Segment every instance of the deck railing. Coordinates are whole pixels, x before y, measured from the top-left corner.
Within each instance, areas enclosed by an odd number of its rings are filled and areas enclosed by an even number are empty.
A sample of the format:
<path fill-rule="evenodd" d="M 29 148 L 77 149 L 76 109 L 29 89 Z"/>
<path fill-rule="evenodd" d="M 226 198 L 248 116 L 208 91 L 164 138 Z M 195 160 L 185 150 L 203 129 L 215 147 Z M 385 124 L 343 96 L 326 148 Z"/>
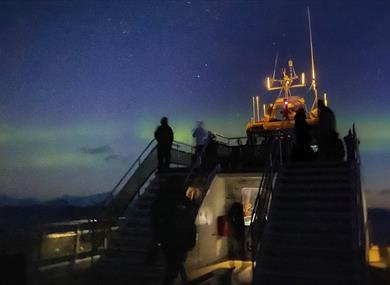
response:
<path fill-rule="evenodd" d="M 260 249 L 264 231 L 267 221 L 274 188 L 274 182 L 278 171 L 288 157 L 291 141 L 291 137 L 288 133 L 278 130 L 269 137 L 266 146 L 266 151 L 267 155 L 262 175 L 258 193 L 253 208 L 250 230 L 251 238 L 250 249 L 252 257 L 252 263 L 254 267 L 257 255 Z"/>
<path fill-rule="evenodd" d="M 150 178 L 157 169 L 157 142 L 153 139 L 142 152 L 138 158 L 133 162 L 129 168 L 110 192 L 105 202 L 107 209 L 103 216 L 104 218 L 121 216 L 124 212 L 131 201 L 135 198 L 140 195 L 140 191 L 144 185 Z M 187 167 L 191 166 L 192 161 L 192 157 L 194 153 L 194 147 L 184 143 L 175 141 L 172 145 L 171 154 L 171 164 L 179 166 Z"/>
<path fill-rule="evenodd" d="M 350 129 L 345 139 L 347 151 L 347 159 L 351 166 L 351 182 L 353 194 L 352 206 L 353 212 L 353 222 L 354 230 L 352 239 L 354 242 L 354 249 L 356 253 L 356 263 L 357 271 L 361 274 L 361 278 L 359 278 L 359 284 L 367 284 L 368 277 L 367 270 L 368 263 L 369 243 L 368 232 L 367 215 L 364 195 L 361 184 L 361 175 L 360 170 L 361 164 L 359 148 L 359 144 L 360 144 L 354 124 L 353 123 L 352 129 Z"/>
<path fill-rule="evenodd" d="M 121 221 L 121 217 L 124 212 L 133 199 L 142 194 L 142 190 L 147 181 L 152 178 L 157 168 L 157 142 L 152 139 L 111 190 L 104 201 L 106 208 L 105 213 L 88 220 L 74 221 L 62 223 L 54 223 L 46 226 L 40 234 L 39 249 L 34 261 L 34 266 L 39 267 L 65 262 L 72 264 L 78 259 L 87 258 L 91 258 L 97 255 L 106 248 L 112 233 L 117 229 Z M 200 167 L 200 159 L 194 158 L 195 148 L 191 145 L 175 141 L 172 146 L 171 155 L 171 164 L 184 167 L 190 167 L 185 186 L 193 178 L 197 176 L 196 169 Z M 236 137 L 230 138 L 218 135 L 213 139 L 218 145 L 219 152 L 223 151 L 223 156 L 230 156 L 232 148 L 246 144 L 246 137 Z M 218 168 L 213 165 L 204 184 L 207 185 L 211 180 Z M 207 144 L 199 154 L 199 157 L 205 154 L 207 148 Z"/>

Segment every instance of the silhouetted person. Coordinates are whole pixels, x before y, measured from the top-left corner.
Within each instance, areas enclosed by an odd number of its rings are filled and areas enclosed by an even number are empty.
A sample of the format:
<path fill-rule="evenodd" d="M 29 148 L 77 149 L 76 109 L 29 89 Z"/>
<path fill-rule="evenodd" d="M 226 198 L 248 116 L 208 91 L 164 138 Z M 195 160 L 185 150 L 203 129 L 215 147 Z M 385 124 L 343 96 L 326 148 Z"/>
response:
<path fill-rule="evenodd" d="M 230 258 L 234 259 L 237 258 L 243 260 L 245 259 L 245 229 L 244 220 L 243 207 L 241 203 L 237 202 L 233 203 L 228 212 L 229 231 L 231 238 L 231 243 Z"/>
<path fill-rule="evenodd" d="M 204 155 L 204 160 L 202 163 L 202 167 L 204 167 L 207 169 L 212 169 L 218 162 L 218 144 L 216 140 L 216 136 L 211 132 L 209 131 L 208 133 L 207 144 Z"/>
<path fill-rule="evenodd" d="M 352 161 L 355 159 L 354 146 L 354 139 L 352 134 L 351 129 L 349 129 L 348 134 L 344 137 L 344 141 L 346 146 L 347 158 L 348 161 Z"/>
<path fill-rule="evenodd" d="M 333 140 L 335 132 L 337 135 L 336 128 L 336 121 L 334 113 L 330 108 L 325 105 L 323 100 L 318 100 L 319 120 L 317 128 L 317 134 L 318 154 L 320 159 L 326 159 L 332 156 L 332 147 L 334 144 Z"/>
<path fill-rule="evenodd" d="M 156 200 L 152 208 L 152 222 L 155 241 L 161 244 L 166 263 L 166 274 L 163 283 L 165 285 L 172 285 L 180 272 L 182 278 L 185 282 L 187 277 L 183 266 L 187 256 L 187 252 L 195 246 L 196 234 L 196 229 L 194 220 L 194 208 L 192 203 L 184 194 L 179 191 L 170 189 L 166 189 Z"/>
<path fill-rule="evenodd" d="M 198 120 L 196 128 L 194 129 L 192 135 L 194 139 L 195 137 L 195 146 L 196 144 L 195 150 L 196 148 L 195 155 L 195 159 L 200 155 L 204 147 L 207 142 L 208 134 L 204 127 L 204 123 Z"/>
<path fill-rule="evenodd" d="M 327 157 L 325 157 L 329 160 L 336 161 L 341 161 L 343 160 L 345 156 L 345 152 L 343 143 L 341 139 L 339 137 L 338 133 L 334 131 L 334 132 L 331 133 L 329 141 L 329 145 L 328 147 L 329 153 L 327 153 Z"/>
<path fill-rule="evenodd" d="M 163 117 L 160 122 L 161 124 L 156 130 L 154 134 L 155 138 L 156 139 L 158 143 L 157 147 L 158 169 L 159 171 L 163 171 L 169 169 L 170 162 L 171 156 L 171 148 L 173 141 L 173 132 L 171 128 L 168 124 L 168 119 L 167 117 Z"/>
<path fill-rule="evenodd" d="M 293 160 L 310 160 L 313 156 L 313 152 L 310 146 L 311 142 L 311 132 L 310 127 L 306 121 L 306 115 L 305 111 L 302 107 L 301 109 L 297 110 L 296 114 L 294 118 L 295 124 L 294 128 L 296 141 L 293 147 L 293 151 L 292 156 Z"/>

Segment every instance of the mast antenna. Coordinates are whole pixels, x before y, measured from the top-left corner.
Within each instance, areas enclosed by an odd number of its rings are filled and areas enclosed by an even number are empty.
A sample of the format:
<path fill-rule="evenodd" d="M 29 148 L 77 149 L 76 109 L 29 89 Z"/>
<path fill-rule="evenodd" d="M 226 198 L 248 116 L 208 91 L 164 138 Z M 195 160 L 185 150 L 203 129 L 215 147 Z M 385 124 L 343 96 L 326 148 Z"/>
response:
<path fill-rule="evenodd" d="M 274 66 L 273 75 L 272 79 L 275 80 L 275 76 L 278 60 L 278 52 L 277 52 L 275 57 Z"/>
<path fill-rule="evenodd" d="M 315 65 L 314 62 L 314 52 L 312 36 L 311 20 L 310 11 L 309 7 L 307 7 L 308 21 L 309 29 L 310 45 L 311 59 L 312 79 L 311 86 L 309 87 L 313 90 L 315 98 L 312 107 L 312 111 L 316 105 L 317 107 L 318 99 L 318 95 L 316 83 Z"/>

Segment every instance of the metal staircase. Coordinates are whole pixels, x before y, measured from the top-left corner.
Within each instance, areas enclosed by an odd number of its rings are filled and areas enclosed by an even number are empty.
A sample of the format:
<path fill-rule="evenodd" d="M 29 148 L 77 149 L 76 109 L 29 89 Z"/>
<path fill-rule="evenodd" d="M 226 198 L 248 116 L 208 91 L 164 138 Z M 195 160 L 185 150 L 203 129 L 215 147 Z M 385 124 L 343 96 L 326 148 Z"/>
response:
<path fill-rule="evenodd" d="M 272 174 L 276 177 L 275 182 L 263 186 L 262 193 L 263 204 L 268 206 L 262 210 L 256 210 L 259 215 L 256 220 L 263 225 L 255 233 L 254 259 L 255 263 L 253 284 L 298 284 L 302 285 L 317 284 L 366 284 L 366 258 L 367 248 L 365 211 L 360 184 L 359 161 L 356 134 L 354 131 L 355 141 L 354 150 L 355 156 L 348 162 L 316 162 L 288 163 L 282 166 L 278 170 L 268 171 L 268 176 Z"/>
<path fill-rule="evenodd" d="M 182 188 L 184 181 L 188 174 L 188 168 L 174 168 L 168 173 L 157 175 L 139 197 L 126 211 L 125 215 L 126 219 L 122 224 L 118 232 L 113 235 L 109 247 L 102 256 L 94 271 L 94 284 L 159 284 L 164 276 L 165 265 L 161 254 L 151 255 L 152 252 L 156 250 L 153 240 L 153 236 L 151 222 L 151 210 L 153 202 L 158 194 L 165 185 L 170 185 L 168 190 L 174 191 L 174 187 Z"/>
<path fill-rule="evenodd" d="M 91 284 L 160 284 L 165 274 L 165 260 L 153 241 L 153 235 L 151 221 L 151 213 L 152 205 L 158 196 L 158 192 L 165 189 L 169 191 L 182 191 L 183 196 L 187 186 L 197 187 L 205 194 L 212 179 L 215 175 L 215 167 L 204 169 L 199 168 L 200 159 L 194 158 L 195 163 L 191 165 L 193 157 L 192 147 L 176 142 L 171 152 L 171 165 L 177 166 L 164 173 L 156 174 L 157 158 L 156 146 L 153 146 L 153 140 L 125 174 L 111 192 L 111 198 L 107 200 L 108 208 L 103 218 L 115 219 L 121 215 L 123 218 L 118 231 L 112 235 L 108 247 L 95 267 L 90 278 Z M 206 150 L 206 145 L 200 155 Z"/>
<path fill-rule="evenodd" d="M 113 188 L 106 200 L 107 210 L 103 216 L 106 217 L 117 217 L 122 215 L 133 199 L 137 199 L 142 195 L 144 187 L 145 187 L 153 176 L 157 169 L 157 142 L 153 139 L 141 153 Z M 190 167 L 192 163 L 192 157 L 194 153 L 194 148 L 190 145 L 175 141 L 172 146 L 171 153 L 171 163 L 173 166 L 186 167 Z"/>

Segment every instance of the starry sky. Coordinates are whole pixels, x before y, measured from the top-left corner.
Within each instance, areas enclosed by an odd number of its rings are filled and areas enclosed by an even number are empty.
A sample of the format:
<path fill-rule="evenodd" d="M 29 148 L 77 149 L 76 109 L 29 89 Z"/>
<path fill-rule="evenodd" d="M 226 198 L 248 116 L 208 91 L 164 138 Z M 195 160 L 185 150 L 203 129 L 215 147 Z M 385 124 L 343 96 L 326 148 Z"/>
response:
<path fill-rule="evenodd" d="M 264 78 L 272 74 L 275 55 L 279 53 L 279 69 L 290 58 L 294 59 L 296 71 L 310 74 L 308 31 L 306 7 L 310 3 L 319 91 L 328 94 L 329 104 L 336 114 L 341 136 L 355 121 L 361 141 L 363 183 L 367 192 L 369 205 L 373 207 L 390 207 L 390 79 L 390 36 L 388 32 L 390 5 L 384 1 L 117 1 L 1 1 L 0 9 L 0 193 L 17 197 L 32 197 L 46 199 L 63 195 L 86 195 L 109 191 L 152 137 L 161 116 L 167 115 L 175 132 L 175 139 L 191 143 L 191 131 L 196 120 L 204 120 L 208 129 L 229 136 L 244 135 L 246 123 L 251 115 L 251 96 L 259 95 L 261 103 L 270 103 L 275 97 L 265 91 Z M 306 90 L 296 91 L 307 95 Z"/>

